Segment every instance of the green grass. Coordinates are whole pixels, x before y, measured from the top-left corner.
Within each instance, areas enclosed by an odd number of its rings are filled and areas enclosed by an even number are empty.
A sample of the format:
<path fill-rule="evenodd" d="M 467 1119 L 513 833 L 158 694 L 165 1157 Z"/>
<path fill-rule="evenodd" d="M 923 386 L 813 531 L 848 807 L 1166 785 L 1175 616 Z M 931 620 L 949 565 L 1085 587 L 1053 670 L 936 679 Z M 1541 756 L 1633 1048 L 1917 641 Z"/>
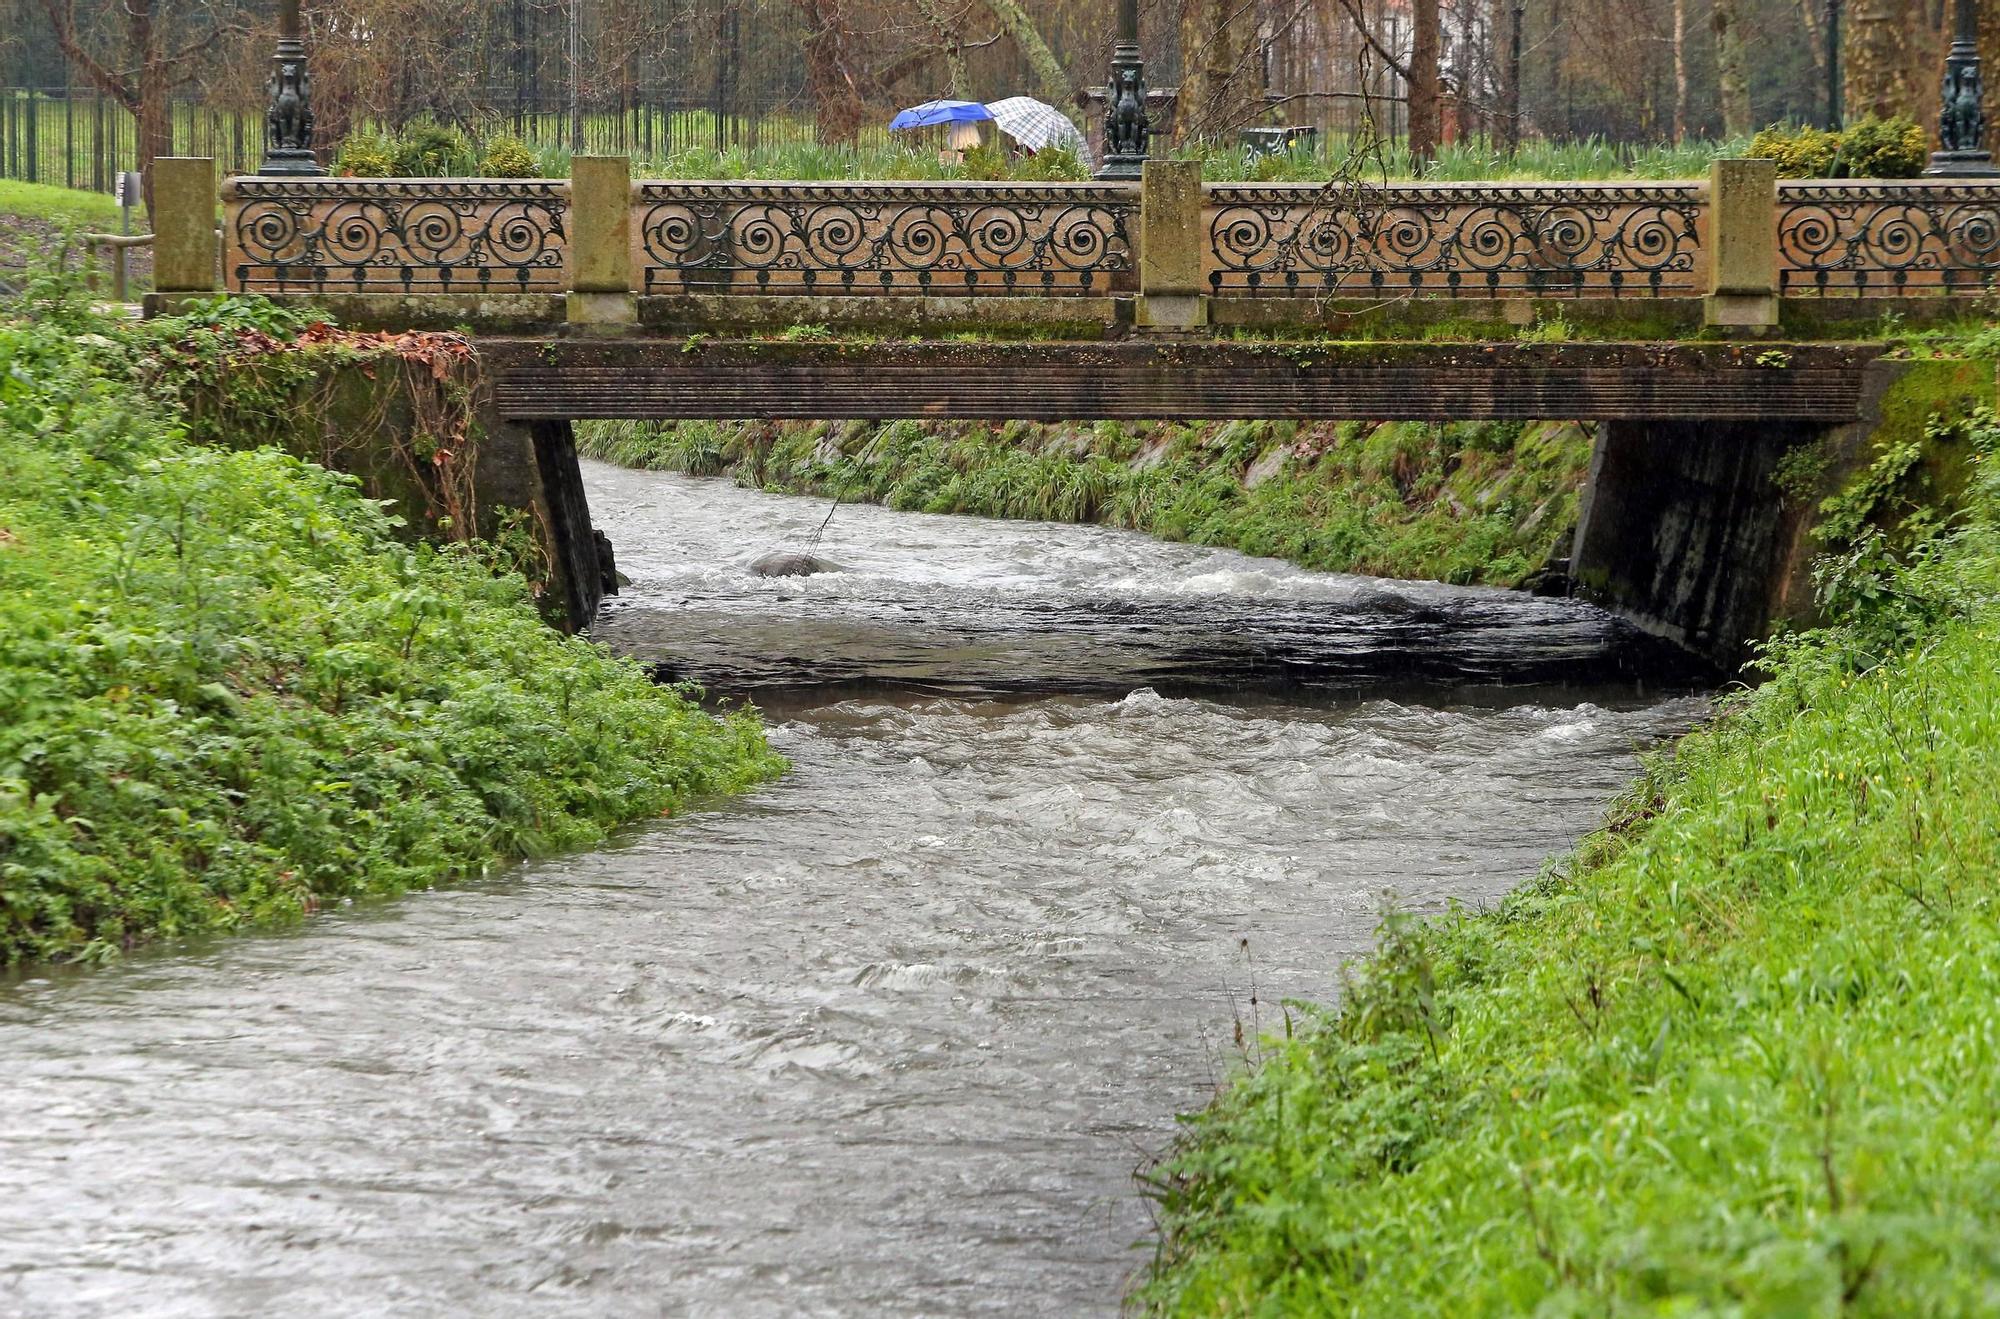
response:
<path fill-rule="evenodd" d="M 1143 1308 L 1170 1314 L 1936 1316 L 2000 1313 L 2000 788 L 2000 429 L 1987 413 L 1969 436 L 1981 458 L 1965 519 L 1899 560 L 1869 531 L 1828 561 L 1821 578 L 1843 623 L 1774 648 L 1771 680 L 1650 766 L 1601 833 L 1490 914 L 1388 919 L 1378 953 L 1352 967 L 1337 1009 L 1296 1008 L 1151 1177 L 1164 1235 L 1155 1267 L 1136 1292 Z"/>
<path fill-rule="evenodd" d="M 0 179 L 0 216 L 17 216 L 65 225 L 116 229 L 120 216 L 119 207 L 111 196 L 101 193 Z M 134 210 L 135 231 L 143 232 L 143 207 Z"/>
<path fill-rule="evenodd" d="M 1162 537 L 1283 558 L 1312 569 L 1516 587 L 1531 579 L 1568 539 L 1591 446 L 1589 435 L 1572 425 L 1386 423 L 1307 426 L 1285 423 L 1068 427 L 1027 425 L 949 428 L 904 421 L 882 427 L 695 423 L 667 427 L 596 422 L 579 427 L 579 446 L 589 455 L 626 465 L 711 475 L 733 470 L 740 483 L 776 491 L 830 495 L 908 510 L 1110 524 Z"/>
<path fill-rule="evenodd" d="M 101 959 L 147 939 L 241 927 L 483 873 L 507 859 L 595 843 L 619 823 L 680 811 L 706 794 L 740 789 L 783 768 L 751 713 L 716 719 L 587 640 L 564 637 L 540 623 L 525 583 L 485 547 L 405 545 L 382 506 L 360 497 L 351 481 L 268 448 L 237 451 L 193 445 L 154 378 L 164 341 L 197 332 L 189 320 L 129 327 L 92 315 L 71 294 L 0 310 L 0 967 L 29 959 Z M 260 327 L 252 305 L 237 299 L 222 337 Z"/>

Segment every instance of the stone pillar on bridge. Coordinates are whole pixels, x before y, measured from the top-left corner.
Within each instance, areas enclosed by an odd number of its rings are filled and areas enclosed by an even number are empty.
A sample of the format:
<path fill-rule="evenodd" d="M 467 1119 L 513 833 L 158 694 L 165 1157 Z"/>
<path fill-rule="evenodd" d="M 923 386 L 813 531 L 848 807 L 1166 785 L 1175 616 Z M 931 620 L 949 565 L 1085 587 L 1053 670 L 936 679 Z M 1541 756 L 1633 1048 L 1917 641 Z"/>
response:
<path fill-rule="evenodd" d="M 213 294 L 218 284 L 219 250 L 215 216 L 218 198 L 214 160 L 207 158 L 161 158 L 153 161 L 151 217 L 154 231 L 154 285 L 158 294 Z"/>
<path fill-rule="evenodd" d="M 586 333 L 617 333 L 638 323 L 637 304 L 632 282 L 631 195 L 630 161 L 627 157 L 576 156 L 572 159 L 570 189 L 567 319 L 571 328 Z"/>
<path fill-rule="evenodd" d="M 1207 325 L 1207 299 L 1202 284 L 1204 231 L 1202 224 L 1203 193 L 1199 161 L 1148 159 L 1142 166 L 1139 249 L 1140 296 L 1136 312 L 1136 325 L 1151 330 L 1187 330 Z"/>
<path fill-rule="evenodd" d="M 1718 159 L 1711 164 L 1707 213 L 1709 276 L 1704 321 L 1709 326 L 1755 333 L 1774 328 L 1779 325 L 1776 162 L 1770 159 Z"/>

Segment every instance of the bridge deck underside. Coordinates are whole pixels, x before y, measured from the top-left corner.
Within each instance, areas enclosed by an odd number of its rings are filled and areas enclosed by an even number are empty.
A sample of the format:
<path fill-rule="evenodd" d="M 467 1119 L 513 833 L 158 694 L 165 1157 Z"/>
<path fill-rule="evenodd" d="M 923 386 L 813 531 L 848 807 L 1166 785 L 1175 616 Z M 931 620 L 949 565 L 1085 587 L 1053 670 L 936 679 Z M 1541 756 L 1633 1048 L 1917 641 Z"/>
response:
<path fill-rule="evenodd" d="M 1602 344 L 1374 345 L 1159 343 L 850 343 L 488 340 L 482 343 L 499 414 L 510 419 L 886 419 L 910 417 L 1045 421 L 1160 418 L 1709 420 L 1846 422 L 1859 416 L 1863 368 L 1880 349 L 1854 345 Z"/>

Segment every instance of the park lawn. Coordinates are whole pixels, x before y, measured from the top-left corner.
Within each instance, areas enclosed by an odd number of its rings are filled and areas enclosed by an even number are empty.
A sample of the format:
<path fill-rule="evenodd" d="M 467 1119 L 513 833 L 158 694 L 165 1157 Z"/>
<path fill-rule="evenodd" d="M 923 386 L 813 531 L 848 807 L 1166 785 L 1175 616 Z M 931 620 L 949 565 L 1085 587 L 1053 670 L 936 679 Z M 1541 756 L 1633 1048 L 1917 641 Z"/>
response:
<path fill-rule="evenodd" d="M 1157 1260 L 1135 1295 L 1147 1310 L 1171 1314 L 1924 1316 L 2000 1314 L 2000 602 L 2000 431 L 1989 413 L 1973 436 L 1982 457 L 1968 522 L 1900 567 L 1883 568 L 1879 542 L 1856 548 L 1828 578 L 1849 606 L 1846 623 L 1775 648 L 1772 679 L 1651 765 L 1603 832 L 1492 912 L 1387 919 L 1379 952 L 1350 969 L 1337 1009 L 1293 1008 L 1285 1033 L 1186 1127 L 1181 1143 L 1150 1176 L 1163 1231 Z"/>
<path fill-rule="evenodd" d="M 153 375 L 168 345 L 295 330 L 258 302 L 228 299 L 204 314 L 131 326 L 90 311 L 75 294 L 40 276 L 29 304 L 0 305 L 0 969 L 28 960 L 100 960 L 146 940 L 290 920 L 334 905 L 482 874 L 511 859 L 595 844 L 620 823 L 677 813 L 709 795 L 739 790 L 783 770 L 752 711 L 717 717 L 589 641 L 544 626 L 523 580 L 492 547 L 411 545 L 352 481 L 270 448 L 235 450 L 191 444 L 172 394 Z"/>
<path fill-rule="evenodd" d="M 0 216 L 14 216 L 82 227 L 115 229 L 120 218 L 120 210 L 112 196 L 97 192 L 0 179 Z M 134 207 L 134 230 L 143 232 L 144 207 Z"/>

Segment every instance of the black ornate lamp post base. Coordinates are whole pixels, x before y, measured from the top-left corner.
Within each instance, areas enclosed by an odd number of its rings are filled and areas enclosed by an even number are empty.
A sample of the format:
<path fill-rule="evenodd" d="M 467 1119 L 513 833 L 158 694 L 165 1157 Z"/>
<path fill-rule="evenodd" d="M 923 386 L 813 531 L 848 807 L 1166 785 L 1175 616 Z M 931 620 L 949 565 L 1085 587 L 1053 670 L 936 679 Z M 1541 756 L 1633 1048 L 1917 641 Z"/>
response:
<path fill-rule="evenodd" d="M 319 164 L 313 151 L 294 149 L 269 149 L 266 153 L 256 172 L 261 176 L 317 177 L 326 175 L 327 170 Z"/>
<path fill-rule="evenodd" d="M 1144 66 L 1138 39 L 1138 0 L 1120 0 L 1118 11 L 1118 30 L 1111 63 L 1111 77 L 1107 92 L 1104 137 L 1105 160 L 1095 176 L 1104 180 L 1136 180 L 1141 178 L 1148 151 L 1150 132 Z"/>
<path fill-rule="evenodd" d="M 1948 56 L 1942 86 L 1940 133 L 1941 150 L 1932 153 L 1926 176 L 1987 177 L 1999 175 L 1990 153 L 1982 148 L 1983 122 L 1981 70 L 1977 46 L 1977 0 L 1957 0 L 1957 30 Z"/>
<path fill-rule="evenodd" d="M 1943 177 L 2000 177 L 2000 167 L 1994 164 L 1991 153 L 1983 151 L 1939 151 L 1931 153 L 1925 175 Z"/>
<path fill-rule="evenodd" d="M 278 39 L 275 50 L 273 70 L 267 85 L 268 101 L 266 150 L 257 174 L 265 176 L 318 176 L 326 174 L 311 149 L 314 121 L 304 44 L 301 35 L 299 0 L 287 0 L 280 6 Z"/>

